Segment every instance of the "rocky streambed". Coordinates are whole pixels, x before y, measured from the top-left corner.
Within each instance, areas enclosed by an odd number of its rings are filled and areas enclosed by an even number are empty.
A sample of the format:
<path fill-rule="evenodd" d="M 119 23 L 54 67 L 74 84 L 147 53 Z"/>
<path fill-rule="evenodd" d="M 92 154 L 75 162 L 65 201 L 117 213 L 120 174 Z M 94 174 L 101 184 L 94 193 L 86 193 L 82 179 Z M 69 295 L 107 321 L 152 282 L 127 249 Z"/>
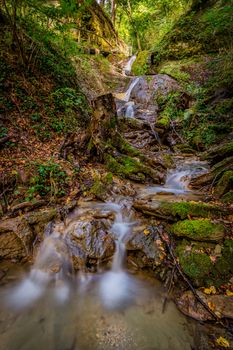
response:
<path fill-rule="evenodd" d="M 233 317 L 232 261 L 233 255 L 232 224 L 232 209 L 215 201 L 198 185 L 198 181 L 209 176 L 209 164 L 192 154 L 179 151 L 180 137 L 171 121 L 163 114 L 159 114 L 158 99 L 172 91 L 181 89 L 175 80 L 166 75 L 133 78 L 126 92 L 115 96 L 118 115 L 117 149 L 108 146 L 106 165 L 108 169 L 122 176 L 123 180 L 102 170 L 98 179 L 87 196 L 61 209 L 41 208 L 34 209 L 29 206 L 15 208 L 11 215 L 0 223 L 1 290 L 0 337 L 4 349 L 39 349 L 42 345 L 47 349 L 171 349 L 210 349 L 218 348 L 219 337 L 226 337 L 230 347 L 231 335 L 222 328 L 210 323 L 205 326 L 193 321 L 214 321 L 213 316 L 199 303 L 176 269 L 176 261 L 195 290 L 216 316 L 220 323 Z M 170 256 L 167 245 L 172 246 L 177 261 Z M 12 263 L 25 263 L 21 271 L 16 269 Z M 188 96 L 183 95 L 182 104 L 189 104 Z M 104 116 L 105 106 L 101 107 L 98 100 L 98 109 Z M 119 149 L 127 155 L 120 154 Z"/>

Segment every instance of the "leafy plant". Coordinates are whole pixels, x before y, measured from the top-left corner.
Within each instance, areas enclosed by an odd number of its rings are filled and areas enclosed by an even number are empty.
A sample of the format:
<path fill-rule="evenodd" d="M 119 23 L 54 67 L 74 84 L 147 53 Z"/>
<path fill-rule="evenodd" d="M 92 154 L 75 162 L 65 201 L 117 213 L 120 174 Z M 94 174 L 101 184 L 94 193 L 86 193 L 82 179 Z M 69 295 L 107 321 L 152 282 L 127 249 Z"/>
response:
<path fill-rule="evenodd" d="M 50 159 L 49 161 L 43 164 L 35 163 L 36 171 L 37 175 L 31 178 L 31 185 L 27 192 L 27 200 L 30 200 L 37 195 L 43 197 L 49 195 L 51 198 L 60 197 L 66 194 L 66 192 L 68 177 L 66 173 L 59 164 L 55 163 L 53 159 Z"/>

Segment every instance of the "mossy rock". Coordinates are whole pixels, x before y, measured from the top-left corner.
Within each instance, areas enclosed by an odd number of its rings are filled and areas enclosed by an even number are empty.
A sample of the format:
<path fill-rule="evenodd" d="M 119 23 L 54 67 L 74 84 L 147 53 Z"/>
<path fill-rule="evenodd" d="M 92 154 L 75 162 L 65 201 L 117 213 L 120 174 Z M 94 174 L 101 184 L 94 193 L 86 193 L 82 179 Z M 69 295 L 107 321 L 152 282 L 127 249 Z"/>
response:
<path fill-rule="evenodd" d="M 222 196 L 231 189 L 232 191 L 233 187 L 233 170 L 229 170 L 224 173 L 218 182 L 214 190 L 214 194 L 215 194 L 221 197 Z"/>
<path fill-rule="evenodd" d="M 175 150 L 181 153 L 192 154 L 196 152 L 187 144 L 178 144 L 174 146 L 174 150 Z"/>
<path fill-rule="evenodd" d="M 204 241 L 217 242 L 223 239 L 224 237 L 225 232 L 225 228 L 223 224 L 216 224 L 212 222 L 208 219 L 198 219 L 196 220 L 187 220 L 181 221 L 172 225 L 170 229 L 171 233 L 178 237 L 184 237 L 197 241 Z"/>
<path fill-rule="evenodd" d="M 202 246 L 198 245 L 191 246 L 187 241 L 183 241 L 176 249 L 176 253 L 179 259 L 179 262 L 184 272 L 191 280 L 197 287 L 206 285 L 206 279 L 211 273 L 213 269 L 213 264 L 210 258 L 207 254 L 203 252 Z"/>
<path fill-rule="evenodd" d="M 157 128 L 161 128 L 167 130 L 170 128 L 170 118 L 167 114 L 163 113 L 158 119 L 155 124 L 155 125 Z"/>
<path fill-rule="evenodd" d="M 220 207 L 212 205 L 200 203 L 192 202 L 162 202 L 158 209 L 161 213 L 164 216 L 168 216 L 180 219 L 184 219 L 188 218 L 188 216 L 209 218 L 208 217 L 220 216 L 224 215 L 224 209 Z"/>
<path fill-rule="evenodd" d="M 90 190 L 91 193 L 95 195 L 95 197 L 101 200 L 106 200 L 107 198 L 108 193 L 110 190 L 113 184 L 113 175 L 110 173 L 108 173 L 101 177 L 96 177 L 92 186 Z"/>
<path fill-rule="evenodd" d="M 148 215 L 154 216 L 166 220 L 171 221 L 175 221 L 187 219 L 188 217 L 213 218 L 220 218 L 230 214 L 233 210 L 222 208 L 224 207 L 214 205 L 201 203 L 197 202 L 162 202 L 158 203 L 158 201 L 154 201 L 138 200 L 133 205 L 136 209 Z"/>
<path fill-rule="evenodd" d="M 146 50 L 144 51 L 140 51 L 137 56 L 137 57 L 132 66 L 132 72 L 133 74 L 138 76 L 148 74 L 153 74 L 150 62 L 151 52 Z"/>
<path fill-rule="evenodd" d="M 219 287 L 223 284 L 229 282 L 233 275 L 233 267 L 232 263 L 233 255 L 233 240 L 225 240 L 221 250 L 221 256 L 217 257 L 215 262 L 210 258 L 209 253 L 207 255 L 206 251 L 211 252 L 210 254 L 214 256 L 214 252 L 215 246 L 209 243 L 192 243 L 191 245 L 189 241 L 183 240 L 181 244 L 178 245 L 176 249 L 176 253 L 179 259 L 179 262 L 184 272 L 196 287 L 204 286 L 208 287 L 212 285 Z"/>
<path fill-rule="evenodd" d="M 145 165 L 141 159 L 128 156 L 120 154 L 113 155 L 109 154 L 105 154 L 104 159 L 106 165 L 109 171 L 123 178 L 127 178 L 139 182 L 152 181 L 155 183 L 161 183 L 161 172 L 149 166 Z"/>
<path fill-rule="evenodd" d="M 233 257 L 233 240 L 227 239 L 224 243 L 222 250 L 222 255 L 218 259 L 215 265 L 215 268 L 214 275 L 219 279 L 221 275 L 222 280 L 222 284 L 223 283 L 229 280 L 233 275 L 233 263 L 232 265 Z"/>

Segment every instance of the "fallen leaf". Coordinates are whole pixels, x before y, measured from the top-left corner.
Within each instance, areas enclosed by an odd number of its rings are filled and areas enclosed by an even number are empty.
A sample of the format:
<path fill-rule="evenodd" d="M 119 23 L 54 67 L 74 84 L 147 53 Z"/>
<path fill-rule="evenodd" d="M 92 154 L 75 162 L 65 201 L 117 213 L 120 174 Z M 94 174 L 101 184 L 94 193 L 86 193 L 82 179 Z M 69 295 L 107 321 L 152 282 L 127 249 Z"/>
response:
<path fill-rule="evenodd" d="M 233 292 L 229 290 L 226 290 L 226 295 L 229 296 L 233 296 Z"/>
<path fill-rule="evenodd" d="M 151 232 L 147 229 L 146 228 L 143 232 L 145 235 L 149 235 L 150 233 Z"/>
<path fill-rule="evenodd" d="M 230 346 L 229 341 L 223 337 L 218 337 L 220 338 L 216 339 L 216 344 L 220 346 L 225 348 L 229 348 Z"/>
<path fill-rule="evenodd" d="M 216 288 L 214 286 L 210 286 L 212 287 L 206 288 L 204 289 L 204 293 L 208 295 L 215 294 L 216 294 Z"/>
<path fill-rule="evenodd" d="M 208 302 L 208 306 L 211 311 L 214 311 L 215 309 L 215 304 L 211 302 Z"/>

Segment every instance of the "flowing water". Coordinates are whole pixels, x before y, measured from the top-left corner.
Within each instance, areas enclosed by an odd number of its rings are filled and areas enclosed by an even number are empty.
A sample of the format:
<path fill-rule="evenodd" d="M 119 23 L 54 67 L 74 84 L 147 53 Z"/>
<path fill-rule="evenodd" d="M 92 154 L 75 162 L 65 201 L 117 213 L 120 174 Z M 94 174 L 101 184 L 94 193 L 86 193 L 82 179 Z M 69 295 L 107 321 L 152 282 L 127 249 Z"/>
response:
<path fill-rule="evenodd" d="M 131 72 L 132 66 L 134 62 L 136 59 L 136 55 L 133 55 L 129 60 L 124 68 L 124 70 L 123 70 L 125 74 L 129 75 Z"/>
<path fill-rule="evenodd" d="M 67 218 L 66 225 L 62 223 L 55 225 L 51 233 L 46 235 L 30 271 L 19 275 L 16 282 L 4 285 L 0 290 L 1 307 L 0 312 L 0 339 L 1 349 L 8 350 L 78 350 L 109 350 L 113 349 L 132 350 L 189 350 L 193 348 L 194 323 L 179 312 L 172 301 L 169 301 L 165 312 L 162 311 L 163 307 L 164 291 L 160 283 L 147 276 L 135 275 L 126 270 L 126 242 L 131 237 L 133 229 L 138 224 L 131 211 L 120 198 L 115 198 L 115 203 L 94 203 L 88 202 Z M 100 270 L 94 274 L 82 272 L 74 274 L 71 256 L 71 248 L 67 239 L 69 229 L 84 212 L 88 212 L 90 216 L 97 211 L 103 215 L 110 212 L 113 218 L 110 232 L 115 241 L 115 251 L 111 266 L 108 270 Z M 174 195 L 189 194 L 188 183 L 193 176 L 207 171 L 207 165 L 197 159 L 177 157 L 176 168 L 168 172 L 165 186 L 152 186 L 143 188 L 144 194 L 152 194 L 169 193 Z M 122 99 L 128 103 L 132 89 L 137 83 L 139 78 L 134 78 Z M 134 117 L 133 104 L 129 104 L 127 110 L 128 117 Z M 129 71 L 134 58 L 133 57 L 124 70 Z"/>
<path fill-rule="evenodd" d="M 152 279 L 130 274 L 125 268 L 126 242 L 136 224 L 128 213 L 124 205 L 115 203 L 87 203 L 83 210 L 90 211 L 111 212 L 115 217 L 110 230 L 114 236 L 116 246 L 111 269 L 94 274 L 86 274 L 81 272 L 76 276 L 72 272 L 69 248 L 66 244 L 65 236 L 68 229 L 75 219 L 71 218 L 67 227 L 55 226 L 51 235 L 47 236 L 42 244 L 31 270 L 20 282 L 3 288 L 0 297 L 4 302 L 0 314 L 0 338 L 2 349 L 7 350 L 39 350 L 43 348 L 47 350 L 57 350 L 80 349 L 84 350 L 135 349 L 145 349 L 166 350 L 172 347 L 176 350 L 184 349 L 190 350 L 193 343 L 193 324 L 179 313 L 172 301 L 168 305 L 166 312 L 162 313 L 163 290 L 160 284 Z"/>

